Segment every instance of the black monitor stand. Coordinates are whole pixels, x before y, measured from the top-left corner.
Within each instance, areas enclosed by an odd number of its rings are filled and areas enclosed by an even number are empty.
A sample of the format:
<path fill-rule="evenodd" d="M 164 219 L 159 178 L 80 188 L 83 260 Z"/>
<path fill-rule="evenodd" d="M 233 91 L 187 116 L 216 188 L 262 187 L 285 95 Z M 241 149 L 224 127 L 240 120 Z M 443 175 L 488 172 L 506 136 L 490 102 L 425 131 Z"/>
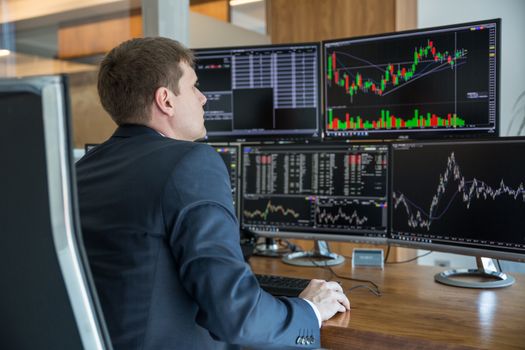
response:
<path fill-rule="evenodd" d="M 288 254 L 283 257 L 283 262 L 291 265 L 300 266 L 331 266 L 338 265 L 343 263 L 345 259 L 344 257 L 336 253 L 330 252 L 327 242 L 322 240 L 314 240 L 314 247 L 312 251 L 296 252 Z"/>
<path fill-rule="evenodd" d="M 485 269 L 481 257 L 476 257 L 477 269 L 455 269 L 444 271 L 435 275 L 435 281 L 444 284 L 457 287 L 470 288 L 500 288 L 509 286 L 515 283 L 515 278 L 502 272 L 489 270 Z"/>
<path fill-rule="evenodd" d="M 255 247 L 254 254 L 259 256 L 274 257 L 281 257 L 292 252 L 289 247 L 284 247 L 279 245 L 276 239 L 267 237 L 265 237 L 263 242 L 257 243 Z"/>

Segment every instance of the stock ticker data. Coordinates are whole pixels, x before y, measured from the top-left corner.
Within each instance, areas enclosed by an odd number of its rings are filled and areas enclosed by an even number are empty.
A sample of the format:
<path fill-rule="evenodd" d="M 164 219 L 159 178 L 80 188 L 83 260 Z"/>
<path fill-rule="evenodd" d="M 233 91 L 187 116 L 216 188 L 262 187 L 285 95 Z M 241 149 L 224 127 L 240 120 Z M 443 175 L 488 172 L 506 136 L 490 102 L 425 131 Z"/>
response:
<path fill-rule="evenodd" d="M 388 191 L 387 187 L 388 149 L 387 145 L 330 145 L 316 146 L 306 145 L 298 146 L 244 146 L 242 152 L 242 176 L 241 221 L 243 228 L 256 232 L 275 231 L 317 233 L 344 235 L 357 235 L 373 237 L 386 237 L 387 229 L 387 207 Z"/>
<path fill-rule="evenodd" d="M 208 49 L 195 50 L 196 60 L 196 71 L 199 81 L 199 88 L 207 98 L 204 117 L 208 140 L 234 140 L 270 138 L 274 139 L 317 138 L 320 134 L 320 87 L 319 67 L 320 61 L 319 44 L 299 44 L 285 46 L 281 45 L 254 47 L 247 47 Z"/>
<path fill-rule="evenodd" d="M 398 240 L 431 243 L 453 244 L 468 247 L 494 248 L 525 253 L 525 176 L 522 168 L 525 163 L 525 139 L 511 140 L 406 144 L 394 144 L 392 152 L 392 238 Z"/>
<path fill-rule="evenodd" d="M 497 130 L 497 73 L 498 21 L 491 21 L 486 23 L 439 28 L 344 40 L 323 42 L 324 62 L 324 86 L 326 102 L 325 113 L 325 132 L 328 137 L 339 138 L 343 137 L 412 138 L 433 136 L 452 137 L 464 134 L 495 134 Z"/>

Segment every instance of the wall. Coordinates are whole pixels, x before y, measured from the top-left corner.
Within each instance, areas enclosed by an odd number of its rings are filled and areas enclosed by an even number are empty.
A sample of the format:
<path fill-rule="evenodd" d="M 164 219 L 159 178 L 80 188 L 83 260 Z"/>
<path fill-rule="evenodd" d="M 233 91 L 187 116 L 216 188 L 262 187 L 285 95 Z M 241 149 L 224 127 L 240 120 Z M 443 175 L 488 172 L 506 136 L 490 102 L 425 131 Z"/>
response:
<path fill-rule="evenodd" d="M 58 24 L 51 24 L 51 25 L 38 28 L 17 30 L 15 40 L 15 51 L 21 53 L 25 53 L 42 57 L 55 58 L 57 53 L 56 51 L 58 39 L 57 36 L 58 28 Z"/>
<path fill-rule="evenodd" d="M 501 55 L 501 92 L 500 96 L 501 128 L 501 135 L 516 135 L 518 123 L 514 123 L 513 127 L 509 129 L 512 116 L 518 112 L 519 106 L 514 107 L 519 95 L 525 91 L 525 66 L 524 62 L 525 52 L 524 38 L 525 28 L 525 0 L 506 0 L 502 1 L 486 0 L 418 0 L 418 24 L 419 28 L 495 18 L 502 18 Z"/>
<path fill-rule="evenodd" d="M 220 47 L 246 45 L 261 45 L 270 43 L 270 37 L 265 35 L 253 32 L 210 17 L 194 12 L 190 12 L 189 21 L 189 46 L 193 48 L 206 47 Z"/>
<path fill-rule="evenodd" d="M 321 0 L 268 0 L 268 7 L 269 31 L 272 38 L 272 43 L 280 43 L 310 41 L 317 41 L 334 38 L 363 35 L 395 31 L 395 0 Z"/>

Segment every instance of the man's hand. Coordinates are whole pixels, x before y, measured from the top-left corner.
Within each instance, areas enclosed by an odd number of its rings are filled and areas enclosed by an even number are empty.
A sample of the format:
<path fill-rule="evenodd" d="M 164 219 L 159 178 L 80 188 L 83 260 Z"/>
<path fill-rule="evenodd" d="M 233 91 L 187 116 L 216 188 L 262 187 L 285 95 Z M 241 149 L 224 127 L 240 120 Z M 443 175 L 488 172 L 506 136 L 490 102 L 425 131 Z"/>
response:
<path fill-rule="evenodd" d="M 342 287 L 337 282 L 313 279 L 305 289 L 301 293 L 298 297 L 311 301 L 318 309 L 321 315 L 322 321 L 328 320 L 338 312 L 345 312 L 350 309 L 350 304 L 349 300 L 344 293 Z"/>

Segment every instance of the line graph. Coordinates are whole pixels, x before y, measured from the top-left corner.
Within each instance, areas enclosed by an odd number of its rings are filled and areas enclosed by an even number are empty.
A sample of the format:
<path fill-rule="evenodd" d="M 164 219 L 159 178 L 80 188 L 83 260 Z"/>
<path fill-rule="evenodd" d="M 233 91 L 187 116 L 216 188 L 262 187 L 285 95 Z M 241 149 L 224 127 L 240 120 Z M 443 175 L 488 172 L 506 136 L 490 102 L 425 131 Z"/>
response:
<path fill-rule="evenodd" d="M 384 221 L 387 205 L 385 201 L 375 200 L 369 200 L 347 199 L 339 200 L 335 198 L 325 198 L 320 200 L 316 203 L 315 214 L 315 221 L 317 226 L 326 228 L 335 227 L 355 228 L 364 229 L 376 229 L 386 227 L 386 223 Z"/>
<path fill-rule="evenodd" d="M 252 219 L 258 217 L 263 220 L 267 220 L 269 214 L 277 213 L 283 216 L 288 216 L 292 217 L 296 219 L 301 215 L 294 210 L 290 208 L 286 208 L 281 205 L 273 205 L 271 201 L 272 200 L 268 200 L 266 207 L 262 210 L 252 210 L 254 211 L 244 210 L 243 215 L 248 218 Z"/>
<path fill-rule="evenodd" d="M 492 185 L 481 179 L 476 177 L 468 179 L 463 175 L 460 166 L 457 162 L 455 152 L 451 152 L 446 161 L 445 170 L 439 175 L 437 187 L 428 207 L 426 210 L 403 193 L 398 191 L 393 192 L 393 208 L 398 211 L 399 207 L 404 208 L 406 215 L 408 227 L 430 231 L 432 224 L 436 221 L 444 219 L 454 202 L 458 202 L 468 211 L 475 201 L 496 201 L 504 197 L 516 201 L 520 201 L 524 204 L 522 209 L 525 209 L 525 181 L 521 181 L 518 185 L 514 187 L 508 186 L 502 177 L 497 184 Z"/>
<path fill-rule="evenodd" d="M 368 221 L 368 218 L 365 216 L 360 217 L 355 209 L 349 216 L 340 206 L 335 214 L 335 215 L 331 213 L 324 208 L 319 210 L 317 216 L 319 223 L 324 224 L 334 224 L 340 220 L 344 221 L 349 225 L 355 225 L 360 226 L 364 224 Z"/>

